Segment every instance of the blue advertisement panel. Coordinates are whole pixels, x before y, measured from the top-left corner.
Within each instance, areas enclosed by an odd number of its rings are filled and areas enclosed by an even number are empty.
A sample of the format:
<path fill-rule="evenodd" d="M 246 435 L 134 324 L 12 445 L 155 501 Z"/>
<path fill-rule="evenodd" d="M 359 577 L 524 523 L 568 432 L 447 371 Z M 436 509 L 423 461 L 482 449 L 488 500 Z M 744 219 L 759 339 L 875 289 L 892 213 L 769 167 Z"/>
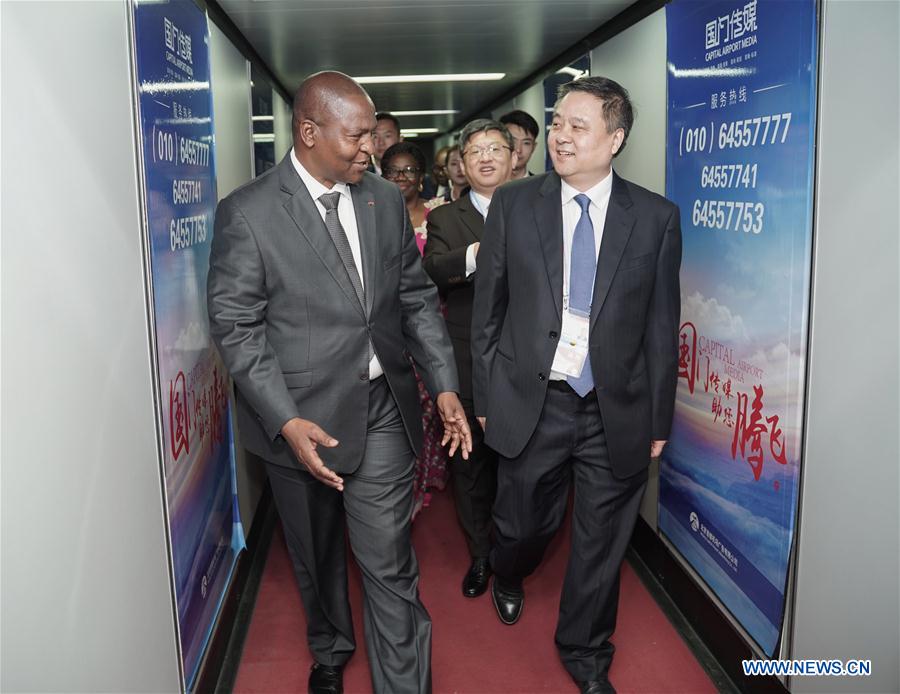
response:
<path fill-rule="evenodd" d="M 238 552 L 244 542 L 236 505 L 227 375 L 209 337 L 205 290 L 216 197 L 208 28 L 205 14 L 190 0 L 134 4 L 134 43 L 150 253 L 166 489 L 180 641 L 186 687 L 190 689 Z"/>
<path fill-rule="evenodd" d="M 676 0 L 667 6 L 668 63 L 667 196 L 681 207 L 683 228 L 682 317 L 676 416 L 661 468 L 659 528 L 766 654 L 774 654 L 783 622 L 786 584 L 796 520 L 803 417 L 811 256 L 813 162 L 816 92 L 817 14 L 813 0 L 773 0 Z"/>

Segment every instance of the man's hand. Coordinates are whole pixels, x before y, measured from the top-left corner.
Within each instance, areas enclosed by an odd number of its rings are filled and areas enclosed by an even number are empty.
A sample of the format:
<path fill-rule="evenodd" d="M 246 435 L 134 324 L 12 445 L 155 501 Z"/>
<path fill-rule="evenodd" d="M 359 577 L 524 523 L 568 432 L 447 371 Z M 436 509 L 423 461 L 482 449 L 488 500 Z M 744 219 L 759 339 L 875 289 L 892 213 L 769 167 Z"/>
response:
<path fill-rule="evenodd" d="M 665 440 L 651 440 L 650 458 L 658 458 L 661 454 L 665 445 L 668 442 Z"/>
<path fill-rule="evenodd" d="M 486 426 L 486 417 L 476 417 L 476 418 L 478 422 L 481 427 L 482 431 L 484 431 Z"/>
<path fill-rule="evenodd" d="M 282 428 L 281 433 L 290 446 L 297 459 L 308 471 L 315 478 L 324 484 L 339 491 L 343 491 L 343 479 L 326 467 L 316 451 L 318 445 L 332 448 L 338 446 L 338 441 L 322 430 L 318 425 L 311 421 L 298 418 L 292 418 Z"/>
<path fill-rule="evenodd" d="M 463 459 L 468 460 L 468 455 L 472 449 L 472 439 L 466 415 L 456 393 L 450 391 L 441 393 L 437 397 L 437 407 L 444 426 L 444 436 L 441 443 L 442 446 L 450 442 L 449 455 L 453 455 L 460 448 Z"/>

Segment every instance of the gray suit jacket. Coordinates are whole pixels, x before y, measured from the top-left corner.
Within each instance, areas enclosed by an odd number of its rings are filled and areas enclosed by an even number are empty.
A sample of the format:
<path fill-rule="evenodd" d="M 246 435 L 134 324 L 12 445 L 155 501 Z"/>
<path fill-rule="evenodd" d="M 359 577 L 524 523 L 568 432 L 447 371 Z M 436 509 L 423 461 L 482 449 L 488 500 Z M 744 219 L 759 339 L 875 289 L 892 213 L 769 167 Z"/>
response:
<path fill-rule="evenodd" d="M 237 416 L 244 446 L 272 463 L 295 467 L 298 461 L 278 432 L 294 416 L 314 421 L 340 442 L 336 449 L 318 448 L 325 465 L 340 473 L 353 472 L 361 462 L 366 440 L 369 389 L 367 351 L 368 334 L 399 408 L 413 449 L 418 453 L 423 438 L 417 384 L 407 355 L 411 355 L 431 394 L 458 390 L 457 375 L 447 331 L 440 313 L 436 289 L 424 272 L 402 196 L 397 186 L 367 172 L 359 184 L 350 185 L 360 238 L 367 306 L 361 307 L 327 229 L 288 154 L 279 165 L 227 196 L 217 207 L 207 290 L 210 330 L 236 386 Z"/>
<path fill-rule="evenodd" d="M 611 468 L 620 479 L 638 473 L 649 464 L 650 440 L 669 438 L 677 381 L 677 358 L 680 305 L 679 272 L 681 256 L 680 210 L 672 202 L 613 174 L 612 190 L 599 254 L 590 318 L 589 357 L 606 434 Z M 505 184 L 494 193 L 478 257 L 472 327 L 475 414 L 488 417 L 484 441 L 506 458 L 515 458 L 523 449 L 539 422 L 561 326 L 563 285 L 561 182 L 555 171 Z"/>

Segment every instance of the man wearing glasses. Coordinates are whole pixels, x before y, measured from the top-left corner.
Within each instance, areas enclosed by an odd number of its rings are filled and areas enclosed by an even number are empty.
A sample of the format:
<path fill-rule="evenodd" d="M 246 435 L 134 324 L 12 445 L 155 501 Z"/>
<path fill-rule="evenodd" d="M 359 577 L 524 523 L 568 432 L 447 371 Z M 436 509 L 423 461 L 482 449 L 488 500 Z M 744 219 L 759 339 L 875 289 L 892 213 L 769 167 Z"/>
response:
<path fill-rule="evenodd" d="M 501 123 L 486 119 L 478 119 L 465 126 L 459 138 L 459 151 L 471 190 L 454 202 L 432 210 L 428 218 L 424 266 L 446 301 L 448 331 L 453 345 L 460 381 L 460 397 L 469 420 L 473 439 L 472 451 L 465 463 L 459 455 L 451 457 L 451 478 L 458 517 L 466 538 L 471 558 L 471 564 L 463 579 L 462 592 L 465 597 L 476 598 L 486 591 L 491 573 L 488 557 L 490 551 L 491 511 L 496 491 L 497 454 L 485 445 L 481 428 L 475 420 L 472 397 L 472 366 L 470 339 L 474 280 L 484 223 L 495 190 L 509 179 L 517 160 L 510 133 Z"/>

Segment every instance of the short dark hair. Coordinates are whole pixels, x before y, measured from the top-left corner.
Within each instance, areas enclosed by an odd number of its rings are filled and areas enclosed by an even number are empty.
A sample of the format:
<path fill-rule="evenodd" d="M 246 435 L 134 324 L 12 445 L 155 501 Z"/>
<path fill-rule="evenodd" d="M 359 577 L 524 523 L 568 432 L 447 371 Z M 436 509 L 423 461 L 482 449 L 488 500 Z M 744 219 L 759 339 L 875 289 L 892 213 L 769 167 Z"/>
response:
<path fill-rule="evenodd" d="M 537 122 L 531 115 L 524 111 L 520 110 L 513 110 L 503 115 L 499 118 L 499 122 L 505 125 L 516 125 L 520 127 L 525 131 L 531 134 L 532 137 L 537 138 L 540 132 L 539 126 Z"/>
<path fill-rule="evenodd" d="M 391 160 L 398 155 L 405 154 L 412 156 L 416 163 L 416 167 L 420 170 L 420 173 L 424 175 L 426 168 L 426 159 L 421 149 L 416 145 L 411 142 L 403 141 L 390 146 L 383 154 L 381 160 L 381 165 L 382 171 L 386 168 L 390 166 Z"/>
<path fill-rule="evenodd" d="M 558 90 L 556 105 L 568 94 L 575 91 L 587 93 L 602 101 L 602 112 L 607 128 L 607 132 L 611 133 L 620 128 L 624 129 L 624 138 L 616 156 L 625 148 L 627 139 L 634 122 L 634 110 L 627 90 L 615 81 L 601 76 L 592 76 L 578 79 L 561 85 Z"/>
<path fill-rule="evenodd" d="M 467 144 L 469 139 L 475 135 L 482 132 L 498 131 L 502 136 L 511 150 L 514 148 L 512 136 L 503 124 L 495 120 L 484 118 L 480 118 L 472 121 L 465 125 L 460 134 L 458 140 L 458 146 L 461 156 Z"/>
<path fill-rule="evenodd" d="M 392 122 L 395 126 L 398 132 L 400 132 L 400 123 L 397 117 L 392 114 L 388 112 L 377 112 L 376 115 L 376 121 L 388 120 Z"/>

